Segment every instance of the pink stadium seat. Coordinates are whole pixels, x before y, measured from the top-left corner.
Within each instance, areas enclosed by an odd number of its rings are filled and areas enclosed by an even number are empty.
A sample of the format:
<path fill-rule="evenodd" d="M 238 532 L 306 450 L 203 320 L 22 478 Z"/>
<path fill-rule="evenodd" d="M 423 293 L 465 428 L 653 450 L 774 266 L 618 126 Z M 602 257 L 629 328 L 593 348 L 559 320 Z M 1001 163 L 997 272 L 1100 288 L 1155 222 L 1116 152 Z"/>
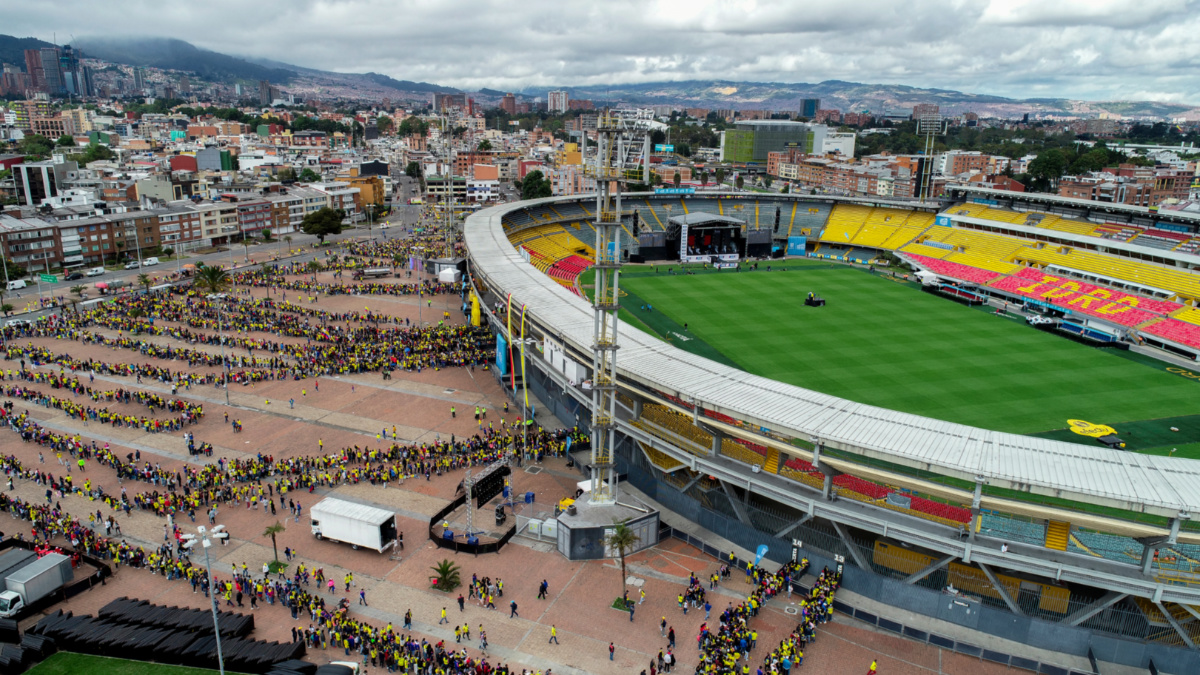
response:
<path fill-rule="evenodd" d="M 1141 329 L 1143 332 L 1151 334 L 1189 346 L 1200 348 L 1200 326 L 1175 319 L 1169 318 L 1164 321 L 1155 323 Z"/>
<path fill-rule="evenodd" d="M 1057 277 L 1032 268 L 1023 268 L 1017 275 L 1001 279 L 991 284 L 993 288 L 1055 305 L 1064 309 L 1092 316 L 1126 326 L 1133 326 L 1180 309 L 1182 305 L 1177 303 L 1140 297 L 1078 281 Z"/>

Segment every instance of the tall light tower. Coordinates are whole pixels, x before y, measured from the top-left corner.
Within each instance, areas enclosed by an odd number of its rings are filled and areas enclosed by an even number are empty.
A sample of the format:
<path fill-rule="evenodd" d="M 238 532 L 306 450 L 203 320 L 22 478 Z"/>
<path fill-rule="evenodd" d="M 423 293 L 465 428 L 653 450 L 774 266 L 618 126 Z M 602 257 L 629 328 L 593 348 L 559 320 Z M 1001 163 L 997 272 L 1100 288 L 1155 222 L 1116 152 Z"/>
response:
<path fill-rule="evenodd" d="M 926 166 L 922 173 L 919 194 L 920 201 L 924 202 L 930 198 L 933 155 L 936 137 L 945 133 L 944 124 L 938 106 L 933 104 L 921 104 L 913 107 L 913 116 L 916 123 L 916 134 L 924 139 L 924 154 Z"/>
<path fill-rule="evenodd" d="M 616 474 L 614 462 L 617 393 L 616 360 L 619 299 L 619 275 L 621 263 L 621 182 L 648 183 L 650 145 L 649 124 L 654 114 L 648 110 L 606 110 L 597 117 L 597 150 L 584 171 L 595 179 L 597 188 L 595 214 L 596 246 L 594 301 L 591 479 L 589 501 L 592 505 L 611 505 L 617 501 Z"/>

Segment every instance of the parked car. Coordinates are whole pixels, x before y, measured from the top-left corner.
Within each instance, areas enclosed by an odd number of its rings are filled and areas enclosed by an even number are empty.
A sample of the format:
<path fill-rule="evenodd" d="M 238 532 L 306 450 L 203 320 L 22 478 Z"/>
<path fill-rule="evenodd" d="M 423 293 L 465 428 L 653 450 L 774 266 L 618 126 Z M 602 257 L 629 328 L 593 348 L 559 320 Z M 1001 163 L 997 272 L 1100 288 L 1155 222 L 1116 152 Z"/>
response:
<path fill-rule="evenodd" d="M 84 277 L 84 274 L 79 272 L 72 272 L 65 275 L 64 280 L 71 281 L 85 278 Z"/>
<path fill-rule="evenodd" d="M 142 266 L 153 266 L 159 264 L 159 259 L 156 257 L 151 257 L 142 261 Z"/>
<path fill-rule="evenodd" d="M 141 267 L 141 263 L 138 261 L 129 261 L 124 267 L 125 270 L 137 269 Z"/>

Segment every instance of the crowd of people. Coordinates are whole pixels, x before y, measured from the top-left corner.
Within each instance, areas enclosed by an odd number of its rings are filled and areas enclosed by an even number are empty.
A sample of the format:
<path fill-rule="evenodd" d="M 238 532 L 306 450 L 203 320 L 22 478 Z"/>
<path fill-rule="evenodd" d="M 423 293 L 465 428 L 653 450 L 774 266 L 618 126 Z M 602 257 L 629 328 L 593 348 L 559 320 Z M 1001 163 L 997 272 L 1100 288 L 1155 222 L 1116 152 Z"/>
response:
<path fill-rule="evenodd" d="M 781 592 L 787 592 L 792 581 L 802 576 L 807 568 L 807 560 L 800 562 L 790 561 L 773 573 L 760 566 L 751 564 L 746 572 L 753 584 L 753 589 L 746 600 L 735 606 L 731 603 L 718 617 L 718 626 L 713 630 L 707 621 L 701 625 L 697 641 L 700 652 L 696 673 L 719 675 L 749 672 L 750 653 L 756 646 L 758 633 L 751 625 L 751 621 L 768 601 Z"/>
<path fill-rule="evenodd" d="M 834 595 L 840 584 L 840 574 L 827 568 L 820 573 L 807 598 L 800 601 L 799 620 L 794 630 L 782 639 L 780 646 L 766 656 L 761 671 L 771 675 L 789 675 L 792 668 L 803 666 L 804 651 L 809 643 L 816 640 L 816 626 L 832 620 Z M 807 568 L 807 559 L 802 566 Z"/>

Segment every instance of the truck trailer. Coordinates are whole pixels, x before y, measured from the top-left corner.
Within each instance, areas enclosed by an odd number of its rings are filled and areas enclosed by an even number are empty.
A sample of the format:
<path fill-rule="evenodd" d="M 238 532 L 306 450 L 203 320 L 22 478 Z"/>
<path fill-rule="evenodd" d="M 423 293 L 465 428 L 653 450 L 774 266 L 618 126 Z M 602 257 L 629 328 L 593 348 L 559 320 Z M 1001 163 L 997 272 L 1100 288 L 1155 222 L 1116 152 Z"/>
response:
<path fill-rule="evenodd" d="M 61 588 L 73 579 L 73 570 L 70 557 L 57 553 L 50 553 L 11 573 L 5 579 L 6 590 L 0 593 L 0 618 L 9 618 L 19 615 L 23 610 Z"/>
<path fill-rule="evenodd" d="M 310 512 L 312 532 L 317 539 L 326 539 L 349 544 L 356 550 L 360 547 L 382 552 L 397 543 L 397 530 L 394 512 L 333 498 L 326 498 L 311 508 Z"/>

